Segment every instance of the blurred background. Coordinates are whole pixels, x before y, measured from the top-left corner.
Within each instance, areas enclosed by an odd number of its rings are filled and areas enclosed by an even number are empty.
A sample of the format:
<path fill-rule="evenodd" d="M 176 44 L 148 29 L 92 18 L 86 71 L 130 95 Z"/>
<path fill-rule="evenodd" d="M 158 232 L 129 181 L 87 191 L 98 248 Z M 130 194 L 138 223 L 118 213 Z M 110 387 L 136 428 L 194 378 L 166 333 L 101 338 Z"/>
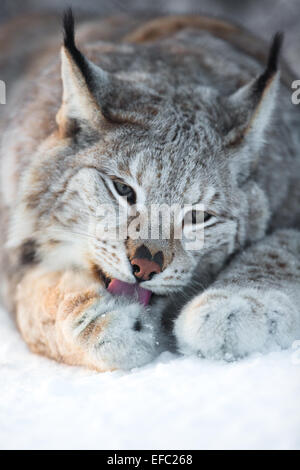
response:
<path fill-rule="evenodd" d="M 97 15 L 104 17 L 116 14 L 145 15 L 153 16 L 171 13 L 203 13 L 221 17 L 241 24 L 245 27 L 263 38 L 268 39 L 278 30 L 283 30 L 286 34 L 284 49 L 284 56 L 298 76 L 300 72 L 300 0 L 176 0 L 84 0 L 67 0 L 1 0 L 0 7 L 0 25 L 8 21 L 17 15 L 47 13 L 60 15 L 66 6 L 73 6 L 77 18 L 85 18 Z"/>

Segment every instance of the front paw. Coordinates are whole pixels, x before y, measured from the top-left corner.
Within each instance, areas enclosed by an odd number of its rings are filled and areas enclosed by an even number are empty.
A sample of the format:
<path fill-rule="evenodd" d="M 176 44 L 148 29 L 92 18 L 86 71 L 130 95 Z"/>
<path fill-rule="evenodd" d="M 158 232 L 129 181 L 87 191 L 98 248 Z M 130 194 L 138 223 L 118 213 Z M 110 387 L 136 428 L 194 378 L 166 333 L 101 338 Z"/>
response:
<path fill-rule="evenodd" d="M 179 351 L 185 354 L 196 354 L 206 358 L 231 360 L 243 357 L 253 352 L 264 352 L 282 347 L 289 347 L 295 334 L 295 320 L 297 312 L 294 306 L 290 304 L 288 297 L 284 294 L 274 291 L 263 292 L 256 289 L 242 288 L 229 290 L 225 289 L 212 289 L 198 296 L 186 305 L 175 322 L 174 330 Z"/>
<path fill-rule="evenodd" d="M 88 357 L 89 362 L 99 370 L 129 369 L 143 365 L 151 361 L 159 353 L 158 326 L 157 318 L 153 317 L 150 311 L 138 303 L 131 303 L 125 298 L 117 298 L 107 295 L 95 302 L 80 314 L 69 316 L 64 320 L 64 332 L 77 343 Z"/>

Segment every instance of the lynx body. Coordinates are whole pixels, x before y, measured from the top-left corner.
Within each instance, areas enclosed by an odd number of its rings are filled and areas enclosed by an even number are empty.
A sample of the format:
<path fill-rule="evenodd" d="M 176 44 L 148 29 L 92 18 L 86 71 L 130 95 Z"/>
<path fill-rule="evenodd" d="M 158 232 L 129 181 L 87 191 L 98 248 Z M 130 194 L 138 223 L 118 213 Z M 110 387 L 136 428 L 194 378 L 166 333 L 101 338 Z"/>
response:
<path fill-rule="evenodd" d="M 0 123 L 1 192 L 0 196 L 1 238 L 1 294 L 6 306 L 16 314 L 17 323 L 23 337 L 33 351 L 70 364 L 84 365 L 99 370 L 126 369 L 148 363 L 164 348 L 174 348 L 181 353 L 219 359 L 235 359 L 256 351 L 262 352 L 289 346 L 300 334 L 300 114 L 299 108 L 291 104 L 289 84 L 291 79 L 284 65 L 280 76 L 278 64 L 281 36 L 276 35 L 270 49 L 235 26 L 205 17 L 170 17 L 137 24 L 132 20 L 86 23 L 78 28 L 75 45 L 73 16 L 68 12 L 64 19 L 64 44 L 59 58 L 57 40 L 49 34 L 48 47 L 31 55 L 27 50 L 18 72 L 15 67 L 5 70 L 7 80 L 20 74 L 14 84 L 8 83 L 8 99 Z M 203 205 L 204 246 L 198 250 L 187 250 L 184 241 L 173 237 L 173 227 L 169 239 L 106 239 L 95 234 L 94 225 L 101 225 L 98 209 L 103 204 L 128 207 L 134 203 L 146 205 Z M 113 295 L 107 287 L 111 281 L 134 284 L 153 293 L 150 304 L 142 305 L 135 296 Z"/>

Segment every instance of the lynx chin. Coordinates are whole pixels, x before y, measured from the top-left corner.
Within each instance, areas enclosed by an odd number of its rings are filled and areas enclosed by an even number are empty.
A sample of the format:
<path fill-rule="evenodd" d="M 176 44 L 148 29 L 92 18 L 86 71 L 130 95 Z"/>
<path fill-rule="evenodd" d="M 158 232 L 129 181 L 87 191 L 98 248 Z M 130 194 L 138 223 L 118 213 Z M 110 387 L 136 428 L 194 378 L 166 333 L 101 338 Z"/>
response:
<path fill-rule="evenodd" d="M 133 18 L 92 21 L 78 26 L 75 38 L 73 13 L 68 9 L 63 18 L 64 36 L 59 57 L 58 29 L 42 40 L 40 51 L 11 23 L 10 32 L 15 27 L 17 37 L 7 57 L 5 81 L 10 84 L 6 107 L 1 107 L 0 136 L 1 299 L 14 316 L 22 336 L 32 351 L 69 364 L 82 365 L 101 371 L 132 368 L 149 362 L 164 350 L 214 359 L 236 360 L 254 352 L 263 352 L 290 347 L 300 334 L 300 108 L 291 103 L 291 87 L 294 77 L 279 57 L 283 36 L 277 32 L 269 46 L 237 26 L 204 16 L 180 16 L 157 18 L 149 21 Z M 133 237 L 128 230 L 126 237 L 106 238 L 99 210 L 100 205 L 121 206 L 129 213 L 126 224 L 132 223 L 134 206 L 178 206 L 182 208 L 171 221 L 169 237 Z M 196 233 L 204 229 L 204 243 L 195 250 L 188 249 L 186 238 L 174 236 L 178 225 Z M 164 230 L 164 217 L 158 217 L 158 233 Z M 144 222 L 140 216 L 137 229 L 142 231 Z M 113 224 L 120 225 L 120 220 L 115 217 Z"/>

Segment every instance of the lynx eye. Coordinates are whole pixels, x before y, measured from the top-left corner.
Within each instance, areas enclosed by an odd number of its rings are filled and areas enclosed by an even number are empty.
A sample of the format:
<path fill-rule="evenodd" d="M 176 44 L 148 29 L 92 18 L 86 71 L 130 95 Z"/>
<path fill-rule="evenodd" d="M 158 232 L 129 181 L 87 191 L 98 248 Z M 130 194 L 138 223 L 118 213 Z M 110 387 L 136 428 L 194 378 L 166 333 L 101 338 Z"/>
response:
<path fill-rule="evenodd" d="M 119 195 L 123 197 L 126 197 L 128 201 L 130 204 L 134 204 L 136 201 L 136 195 L 133 189 L 129 186 L 119 181 L 114 181 L 113 183 L 116 190 Z"/>
<path fill-rule="evenodd" d="M 192 211 L 192 224 L 196 224 L 200 222 L 202 222 L 202 217 L 203 219 L 203 223 L 207 222 L 212 216 L 212 215 L 205 211 L 201 213 L 201 220 L 200 217 L 199 211 L 193 210 Z"/>
<path fill-rule="evenodd" d="M 194 225 L 204 223 L 211 219 L 212 215 L 209 213 L 205 211 L 201 211 L 193 210 L 185 214 L 184 221 L 185 224 L 190 224 Z"/>

